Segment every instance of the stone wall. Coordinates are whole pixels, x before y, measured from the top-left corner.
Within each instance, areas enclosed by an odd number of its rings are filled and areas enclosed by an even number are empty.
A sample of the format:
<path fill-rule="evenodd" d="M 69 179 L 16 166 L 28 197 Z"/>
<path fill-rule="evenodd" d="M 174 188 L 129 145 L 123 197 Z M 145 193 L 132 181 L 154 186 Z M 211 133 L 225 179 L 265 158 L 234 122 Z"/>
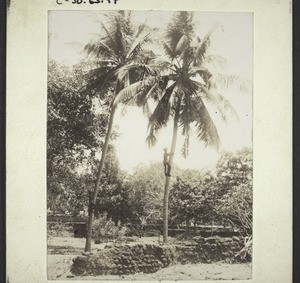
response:
<path fill-rule="evenodd" d="M 117 275 L 128 274 L 132 274 L 141 272 L 146 273 L 152 273 L 176 263 L 186 264 L 187 263 L 208 263 L 220 261 L 233 262 L 252 261 L 250 256 L 243 259 L 237 256 L 244 246 L 244 238 L 235 236 L 230 238 L 212 237 L 208 238 L 194 237 L 194 242 L 189 244 L 178 244 L 161 246 L 157 245 L 143 244 L 128 245 L 117 247 L 113 247 L 101 250 L 94 254 L 92 253 L 77 257 L 73 261 L 71 272 L 76 275 L 101 275 L 112 274 Z"/>
<path fill-rule="evenodd" d="M 219 236 L 214 237 L 204 238 L 199 236 L 193 238 L 195 242 L 194 244 L 184 245 L 186 244 L 178 245 L 176 247 L 176 251 L 178 255 L 178 261 L 181 263 L 209 263 L 219 261 L 232 262 L 236 262 L 251 261 L 251 257 L 248 255 L 244 260 L 238 256 L 239 252 L 243 249 L 244 245 L 244 237 L 239 237 L 235 236 L 226 238 L 218 237 Z"/>
<path fill-rule="evenodd" d="M 153 273 L 160 269 L 168 266 L 176 262 L 176 253 L 174 247 L 166 246 L 148 245 L 150 244 L 143 245 L 139 244 L 137 245 L 129 246 L 129 245 L 101 250 L 96 254 L 91 254 L 84 256 L 80 256 L 74 259 L 71 272 L 76 275 L 82 275 L 86 274 L 91 275 L 98 275 L 113 274 L 117 275 L 139 273 L 139 272 L 148 273 Z"/>

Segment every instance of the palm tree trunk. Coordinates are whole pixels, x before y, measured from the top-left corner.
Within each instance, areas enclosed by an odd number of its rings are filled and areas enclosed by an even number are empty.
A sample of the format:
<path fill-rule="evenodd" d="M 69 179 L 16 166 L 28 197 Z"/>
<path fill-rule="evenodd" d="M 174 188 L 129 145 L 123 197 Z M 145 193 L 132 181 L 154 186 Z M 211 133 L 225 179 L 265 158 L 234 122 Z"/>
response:
<path fill-rule="evenodd" d="M 168 241 L 168 206 L 169 198 L 170 184 L 171 178 L 170 176 L 166 176 L 165 186 L 163 204 L 163 243 L 167 243 Z M 172 140 L 169 163 L 172 170 L 173 163 L 173 159 L 176 146 L 178 128 L 179 108 L 180 107 L 177 107 L 174 118 L 173 131 Z M 180 102 L 177 104 L 180 105 Z"/>
<path fill-rule="evenodd" d="M 170 181 L 170 176 L 166 176 L 165 189 L 164 193 L 163 208 L 163 243 L 167 243 L 168 239 L 168 201 L 169 197 Z"/>
<path fill-rule="evenodd" d="M 98 193 L 100 188 L 101 175 L 103 170 L 105 159 L 112 130 L 114 116 L 116 108 L 113 105 L 111 108 L 108 127 L 103 148 L 100 162 L 98 170 L 97 175 L 94 192 L 89 205 L 88 215 L 87 228 L 85 251 L 87 252 L 91 251 L 92 231 L 92 224 L 94 215 L 94 211 Z"/>

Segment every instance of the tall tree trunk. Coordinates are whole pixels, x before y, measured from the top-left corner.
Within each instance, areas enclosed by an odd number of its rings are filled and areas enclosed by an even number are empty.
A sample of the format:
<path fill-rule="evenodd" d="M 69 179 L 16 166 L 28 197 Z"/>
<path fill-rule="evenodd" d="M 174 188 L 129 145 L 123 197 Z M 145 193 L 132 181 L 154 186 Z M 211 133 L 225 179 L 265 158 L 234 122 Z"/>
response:
<path fill-rule="evenodd" d="M 170 180 L 170 176 L 166 176 L 165 187 L 163 205 L 163 243 L 167 243 L 168 241 L 168 202 L 169 198 Z"/>
<path fill-rule="evenodd" d="M 171 178 L 170 176 L 166 176 L 165 186 L 163 204 L 163 243 L 167 243 L 168 241 L 168 209 L 169 195 Z M 171 167 L 171 171 L 172 170 L 173 164 L 173 159 L 176 146 L 178 128 L 179 110 L 179 106 L 178 106 L 176 110 L 174 118 L 173 131 L 171 148 L 170 155 L 169 163 Z M 177 104 L 180 105 L 180 101 Z"/>
<path fill-rule="evenodd" d="M 107 132 L 105 138 L 104 146 L 103 146 L 101 158 L 98 170 L 97 175 L 94 192 L 93 191 L 93 195 L 89 204 L 88 214 L 87 229 L 86 239 L 85 250 L 86 252 L 91 251 L 92 231 L 92 224 L 94 215 L 94 211 L 98 193 L 100 188 L 100 183 L 106 155 L 111 134 L 112 130 L 113 123 L 115 111 L 116 110 L 115 106 L 112 106 L 110 112 L 109 122 Z"/>

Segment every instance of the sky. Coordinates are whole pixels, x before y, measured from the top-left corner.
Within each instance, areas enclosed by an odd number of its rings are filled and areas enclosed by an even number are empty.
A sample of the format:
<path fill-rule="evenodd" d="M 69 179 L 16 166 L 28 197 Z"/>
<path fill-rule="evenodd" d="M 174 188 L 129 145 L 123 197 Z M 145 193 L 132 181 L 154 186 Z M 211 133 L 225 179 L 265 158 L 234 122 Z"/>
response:
<path fill-rule="evenodd" d="M 253 18 L 251 13 L 217 12 L 194 12 L 195 32 L 200 38 L 218 23 L 223 27 L 215 31 L 211 39 L 210 54 L 221 55 L 227 59 L 227 65 L 226 72 L 239 76 L 252 82 L 253 56 Z M 76 11 L 49 11 L 49 47 L 48 54 L 50 59 L 62 64 L 70 66 L 84 59 L 83 46 L 97 34 L 101 34 L 101 27 L 97 19 L 105 23 L 104 12 Z M 147 134 L 148 119 L 142 115 L 142 110 L 134 107 L 127 108 L 125 115 L 119 106 L 114 122 L 116 128 L 120 136 L 114 143 L 120 163 L 121 169 L 125 170 L 131 174 L 139 164 L 146 164 L 152 162 L 162 162 L 163 154 L 163 148 L 171 146 L 172 128 L 171 124 L 159 133 L 157 144 L 150 149 L 145 141 Z M 221 141 L 221 150 L 235 151 L 243 148 L 252 146 L 252 93 L 239 92 L 235 88 L 221 93 L 233 104 L 238 116 L 238 121 L 232 118 L 227 124 L 221 121 L 213 108 L 208 107 L 209 112 L 217 127 Z M 190 142 L 189 156 L 185 159 L 181 155 L 181 147 L 184 142 L 179 130 L 177 145 L 173 161 L 182 168 L 200 169 L 213 169 L 219 157 L 219 153 L 212 149 L 207 148 L 192 135 Z M 163 32 L 163 28 L 171 21 L 173 12 L 165 11 L 136 11 L 132 14 L 134 23 L 141 24 L 145 22 L 152 28 L 157 28 L 159 32 Z"/>

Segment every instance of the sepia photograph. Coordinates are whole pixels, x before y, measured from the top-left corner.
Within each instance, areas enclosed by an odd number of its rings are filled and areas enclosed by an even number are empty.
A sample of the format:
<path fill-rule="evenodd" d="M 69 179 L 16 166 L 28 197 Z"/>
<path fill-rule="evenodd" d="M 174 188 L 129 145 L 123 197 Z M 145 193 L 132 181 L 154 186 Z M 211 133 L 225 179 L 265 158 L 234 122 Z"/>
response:
<path fill-rule="evenodd" d="M 245 12 L 161 11 L 157 10 L 129 11 L 49 10 L 48 15 L 47 129 L 47 271 L 48 280 L 252 280 L 253 221 L 253 13 Z"/>

